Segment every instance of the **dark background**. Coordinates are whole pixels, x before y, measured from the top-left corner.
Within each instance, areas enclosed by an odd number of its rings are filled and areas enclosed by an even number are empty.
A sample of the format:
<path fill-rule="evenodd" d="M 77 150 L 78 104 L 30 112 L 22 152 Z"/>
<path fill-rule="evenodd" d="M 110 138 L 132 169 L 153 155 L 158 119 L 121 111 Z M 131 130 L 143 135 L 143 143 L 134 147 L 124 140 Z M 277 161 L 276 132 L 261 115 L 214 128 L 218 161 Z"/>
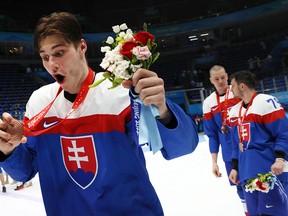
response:
<path fill-rule="evenodd" d="M 110 26 L 129 21 L 129 26 L 134 27 L 142 26 L 144 21 L 152 25 L 158 25 L 181 22 L 196 19 L 201 19 L 209 17 L 223 15 L 223 14 L 263 4 L 269 2 L 273 2 L 270 0 L 217 0 L 212 1 L 206 0 L 158 0 L 132 1 L 130 0 L 113 2 L 109 1 L 89 0 L 51 0 L 47 1 L 33 0 L 1 0 L 0 11 L 0 31 L 13 31 L 32 32 L 37 21 L 41 16 L 49 14 L 56 11 L 67 11 L 77 15 L 82 24 L 84 31 L 87 32 L 110 31 Z"/>

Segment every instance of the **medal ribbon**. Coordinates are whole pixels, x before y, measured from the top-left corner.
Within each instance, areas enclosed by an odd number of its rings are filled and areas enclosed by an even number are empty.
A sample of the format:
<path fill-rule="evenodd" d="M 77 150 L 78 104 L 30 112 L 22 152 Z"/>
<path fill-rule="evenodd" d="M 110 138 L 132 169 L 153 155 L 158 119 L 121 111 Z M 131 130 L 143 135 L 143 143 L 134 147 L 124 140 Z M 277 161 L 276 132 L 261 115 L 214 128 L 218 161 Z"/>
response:
<path fill-rule="evenodd" d="M 252 97 L 243 115 L 244 116 L 241 116 L 242 110 L 244 103 L 244 101 L 243 101 L 241 106 L 239 110 L 238 119 L 238 126 L 239 138 L 239 142 L 242 143 L 243 143 L 243 130 L 242 126 L 244 122 L 244 120 L 247 114 L 248 110 L 250 107 L 254 99 L 257 94 L 256 92 L 255 92 Z"/>
<path fill-rule="evenodd" d="M 227 101 L 229 96 L 230 90 L 230 86 L 228 86 L 226 90 L 225 96 L 223 104 L 223 107 L 221 104 L 220 100 L 220 96 L 218 92 L 216 92 L 217 103 L 220 111 L 220 114 L 222 118 L 222 125 L 226 125 L 227 123 L 227 113 L 228 115 L 227 108 Z M 223 114 L 222 112 L 223 109 Z"/>
<path fill-rule="evenodd" d="M 37 126 L 42 120 L 48 112 L 58 96 L 62 91 L 63 90 L 60 86 L 56 95 L 54 99 L 41 111 L 27 122 L 24 123 L 24 128 L 30 132 L 33 136 L 38 135 L 52 128 L 61 123 L 66 119 L 81 105 L 85 98 L 89 90 L 89 86 L 93 81 L 94 77 L 94 73 L 90 67 L 88 73 L 88 74 L 82 85 L 80 90 L 73 104 L 71 109 L 65 117 L 59 122 L 51 127 L 42 130 L 36 131 L 35 130 Z"/>
<path fill-rule="evenodd" d="M 153 105 L 147 106 L 145 106 L 139 98 L 138 94 L 134 92 L 134 88 L 132 86 L 129 92 L 129 94 L 131 102 L 132 112 L 132 120 L 134 125 L 135 131 L 133 135 L 135 142 L 140 146 L 144 146 L 142 145 L 148 144 L 150 149 L 153 153 L 154 154 L 158 151 L 163 147 L 163 145 L 158 128 L 156 120 L 157 119 L 155 118 L 160 116 L 159 111 L 157 107 Z"/>

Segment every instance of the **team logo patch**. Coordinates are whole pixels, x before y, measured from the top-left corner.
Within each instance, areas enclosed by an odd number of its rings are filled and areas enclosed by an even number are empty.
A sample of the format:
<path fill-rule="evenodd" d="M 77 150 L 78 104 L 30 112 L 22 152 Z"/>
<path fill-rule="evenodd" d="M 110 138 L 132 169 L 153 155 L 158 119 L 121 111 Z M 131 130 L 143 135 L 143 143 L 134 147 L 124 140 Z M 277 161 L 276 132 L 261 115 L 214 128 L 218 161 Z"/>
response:
<path fill-rule="evenodd" d="M 250 140 L 250 123 L 244 123 L 242 126 L 242 137 L 243 141 L 245 141 L 249 142 Z"/>
<path fill-rule="evenodd" d="M 69 175 L 77 185 L 84 189 L 86 189 L 93 182 L 96 177 L 98 169 L 96 149 L 95 148 L 93 136 L 89 136 L 69 137 L 61 136 L 60 141 L 61 141 L 63 160 L 66 169 Z"/>
<path fill-rule="evenodd" d="M 241 147 L 239 147 L 241 151 L 246 150 L 248 148 L 250 140 L 251 135 L 250 132 L 250 123 L 245 123 L 240 126 L 239 124 L 239 127 L 242 127 L 242 132 L 240 133 L 239 134 L 239 137 L 242 136 L 242 141 L 238 144 L 241 145 L 243 146 Z M 238 131 L 239 133 L 239 129 Z"/>

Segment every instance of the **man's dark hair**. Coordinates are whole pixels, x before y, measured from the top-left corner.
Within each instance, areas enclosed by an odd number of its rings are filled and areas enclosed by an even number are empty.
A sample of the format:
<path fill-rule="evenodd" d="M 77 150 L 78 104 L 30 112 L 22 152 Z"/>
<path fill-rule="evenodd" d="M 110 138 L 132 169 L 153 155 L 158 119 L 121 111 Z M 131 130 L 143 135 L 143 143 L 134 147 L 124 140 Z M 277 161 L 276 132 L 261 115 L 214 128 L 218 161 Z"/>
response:
<path fill-rule="evenodd" d="M 38 23 L 34 32 L 34 47 L 36 51 L 39 51 L 40 42 L 48 36 L 55 35 L 57 35 L 65 40 L 67 43 L 72 44 L 76 47 L 78 46 L 80 42 L 83 37 L 80 24 L 79 23 L 75 16 L 67 12 L 55 12 L 51 14 L 43 17 L 39 19 Z"/>
<path fill-rule="evenodd" d="M 249 71 L 239 71 L 230 75 L 230 80 L 235 79 L 235 81 L 238 85 L 242 83 L 244 83 L 248 88 L 252 89 L 256 89 L 258 85 L 258 82 L 256 77 L 255 74 L 254 74 Z"/>

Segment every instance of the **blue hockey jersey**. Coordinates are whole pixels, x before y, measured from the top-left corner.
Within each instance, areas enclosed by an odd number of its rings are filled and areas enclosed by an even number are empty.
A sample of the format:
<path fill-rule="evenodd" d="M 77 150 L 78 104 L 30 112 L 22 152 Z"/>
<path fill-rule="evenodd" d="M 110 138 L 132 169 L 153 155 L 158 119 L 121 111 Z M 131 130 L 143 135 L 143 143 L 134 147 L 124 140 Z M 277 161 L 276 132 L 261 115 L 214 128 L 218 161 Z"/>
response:
<path fill-rule="evenodd" d="M 226 101 L 224 95 L 219 97 L 219 105 L 217 101 L 217 95 L 215 91 L 205 99 L 203 103 L 203 107 L 204 121 L 203 120 L 205 134 L 209 137 L 209 145 L 210 153 L 218 153 L 221 145 L 221 150 L 223 161 L 231 161 L 232 147 L 231 135 L 229 129 L 227 134 L 223 134 L 221 130 L 222 124 L 222 115 L 224 106 L 226 106 L 227 111 L 234 105 L 241 100 L 238 98 L 234 98 L 232 91 L 229 91 Z"/>
<path fill-rule="evenodd" d="M 239 173 L 239 177 L 242 182 L 248 179 L 257 177 L 257 174 L 263 174 L 269 172 L 273 163 L 275 162 L 275 150 L 280 150 L 286 153 L 286 161 L 288 158 L 288 120 L 282 106 L 274 96 L 263 94 L 257 94 L 248 110 L 242 123 L 242 135 L 244 147 L 244 151 L 243 152 L 239 150 L 239 117 L 245 115 L 246 109 L 242 105 L 242 101 L 240 102 L 231 109 L 229 114 L 230 122 L 232 129 L 233 147 L 233 152 L 232 157 L 238 159 L 239 163 L 238 165 Z M 288 173 L 286 172 L 278 176 L 279 180 L 283 182 L 288 182 Z"/>
<path fill-rule="evenodd" d="M 38 136 L 28 135 L 28 143 L 20 144 L 14 151 L 1 165 L 10 175 L 14 179 L 23 182 L 33 178 L 38 171 L 44 203 L 47 215 L 52 216 L 77 216 L 81 215 L 106 216 L 149 216 L 164 215 L 159 199 L 150 181 L 146 167 L 144 154 L 142 148 L 136 145 L 132 135 L 133 128 L 131 117 L 130 99 L 128 95 L 128 90 L 120 86 L 114 89 L 108 90 L 111 84 L 109 81 L 104 81 L 101 85 L 90 89 L 83 103 L 65 120 L 61 121 L 71 109 L 72 103 L 65 98 L 63 91 L 59 94 L 48 112 L 38 125 L 36 130 L 46 130 Z M 170 129 L 157 122 L 163 144 L 161 152 L 165 159 L 169 160 L 193 152 L 198 144 L 198 135 L 194 121 L 178 106 L 167 99 L 167 104 L 176 117 L 178 123 L 176 128 Z M 42 87 L 34 92 L 27 103 L 24 121 L 26 122 L 41 111 L 54 99 L 59 87 L 56 82 Z M 102 78 L 102 74 L 98 73 L 95 82 Z"/>

